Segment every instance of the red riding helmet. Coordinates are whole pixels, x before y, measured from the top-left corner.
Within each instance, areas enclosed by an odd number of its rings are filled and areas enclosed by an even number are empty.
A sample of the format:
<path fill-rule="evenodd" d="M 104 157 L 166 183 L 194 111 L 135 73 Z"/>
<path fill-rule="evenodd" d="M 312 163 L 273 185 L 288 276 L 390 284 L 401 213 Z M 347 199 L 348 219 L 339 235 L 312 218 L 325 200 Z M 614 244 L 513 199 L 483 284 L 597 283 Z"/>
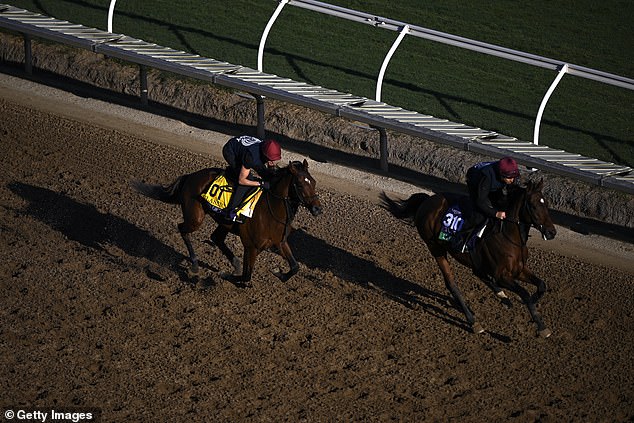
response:
<path fill-rule="evenodd" d="M 268 139 L 263 142 L 261 149 L 262 154 L 270 161 L 277 161 L 281 159 L 281 148 L 278 142 L 272 139 Z"/>
<path fill-rule="evenodd" d="M 513 158 L 509 157 L 505 157 L 499 161 L 499 168 L 500 176 L 506 178 L 515 178 L 520 176 L 520 174 L 517 163 Z"/>

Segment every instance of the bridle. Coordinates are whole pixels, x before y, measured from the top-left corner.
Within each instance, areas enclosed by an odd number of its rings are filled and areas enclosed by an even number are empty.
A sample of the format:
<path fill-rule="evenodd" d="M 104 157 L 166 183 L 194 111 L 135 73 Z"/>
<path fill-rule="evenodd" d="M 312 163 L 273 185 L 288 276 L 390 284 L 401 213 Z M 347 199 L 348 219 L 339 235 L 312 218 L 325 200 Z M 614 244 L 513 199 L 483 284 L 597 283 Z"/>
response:
<path fill-rule="evenodd" d="M 295 194 L 295 195 L 299 200 L 301 205 L 303 205 L 307 207 L 314 201 L 319 198 L 319 195 L 317 194 L 312 195 L 307 197 L 303 194 L 303 190 L 302 190 L 298 187 L 298 183 L 294 177 L 292 181 L 293 190 Z M 290 196 L 288 199 L 290 200 Z"/>
<path fill-rule="evenodd" d="M 513 244 L 520 247 L 525 246 L 528 240 L 528 233 L 531 227 L 535 227 L 539 232 L 543 234 L 543 229 L 544 225 L 536 223 L 538 221 L 533 208 L 528 201 L 528 194 L 526 190 L 523 194 L 523 202 L 521 207 L 517 214 L 518 216 L 517 220 L 506 218 L 502 221 L 512 223 L 518 226 L 520 233 L 521 245 L 519 245 L 512 240 L 505 234 L 504 235 L 507 240 Z M 521 221 L 519 217 L 523 211 L 529 218 L 528 222 Z M 503 232 L 501 227 L 501 232 Z"/>
<path fill-rule="evenodd" d="M 278 196 L 270 190 L 265 191 L 266 195 L 284 201 L 286 212 L 286 219 L 284 220 L 278 218 L 275 214 L 271 207 L 271 202 L 267 200 L 268 210 L 271 215 L 276 222 L 285 225 L 285 233 L 288 235 L 287 231 L 294 216 L 294 212 L 291 205 L 292 197 L 288 195 L 286 196 Z M 305 196 L 302 191 L 298 186 L 300 184 L 297 180 L 298 178 L 291 175 L 291 188 L 295 196 L 299 201 L 298 205 L 302 205 L 308 208 L 313 201 L 320 197 L 316 194 L 309 196 Z"/>

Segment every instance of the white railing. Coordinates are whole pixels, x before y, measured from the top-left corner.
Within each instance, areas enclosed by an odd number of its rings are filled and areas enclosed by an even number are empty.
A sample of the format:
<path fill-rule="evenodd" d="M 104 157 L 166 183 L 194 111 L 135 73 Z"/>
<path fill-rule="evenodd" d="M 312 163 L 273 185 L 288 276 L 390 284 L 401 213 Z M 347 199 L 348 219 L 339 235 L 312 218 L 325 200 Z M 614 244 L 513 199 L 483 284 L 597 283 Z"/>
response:
<path fill-rule="evenodd" d="M 262 34 L 258 48 L 257 69 L 263 73 L 263 55 L 267 38 L 273 25 L 286 5 L 294 6 L 388 30 L 399 32 L 398 36 L 384 59 L 377 78 L 375 100 L 381 101 L 383 78 L 388 65 L 391 58 L 405 36 L 409 35 L 461 48 L 510 60 L 557 71 L 557 75 L 541 101 L 535 121 L 533 139 L 535 145 L 539 145 L 539 133 L 542 116 L 548 101 L 557 86 L 565 74 L 569 74 L 627 89 L 634 90 L 634 80 L 613 74 L 515 50 L 462 37 L 358 11 L 313 0 L 278 0 L 279 3 L 269 20 Z M 115 4 L 117 0 L 111 0 L 108 15 L 108 32 L 113 32 L 112 25 Z"/>
<path fill-rule="evenodd" d="M 265 134 L 264 115 L 264 98 L 271 98 L 310 108 L 352 121 L 366 124 L 379 131 L 381 170 L 388 172 L 387 130 L 423 138 L 463 150 L 498 158 L 510 155 L 523 165 L 578 179 L 596 185 L 634 193 L 634 173 L 630 167 L 607 162 L 559 150 L 552 150 L 545 146 L 537 146 L 494 132 L 436 118 L 358 96 L 300 82 L 210 58 L 172 49 L 121 34 L 117 34 L 45 16 L 0 3 L 0 28 L 21 33 L 24 39 L 24 63 L 27 74 L 32 73 L 31 36 L 39 37 L 137 64 L 140 70 L 142 104 L 147 104 L 147 67 L 178 74 L 248 93 L 257 100 L 257 132 L 262 138 Z M 545 98 L 550 96 L 567 69 L 563 66 Z M 392 54 L 388 53 L 382 67 L 383 73 Z M 409 34 L 404 26 L 399 37 Z M 392 52 L 398 47 L 398 40 L 392 46 Z M 544 101 L 540 109 L 542 114 Z"/>
<path fill-rule="evenodd" d="M 405 35 L 409 35 L 461 48 L 510 60 L 544 68 L 558 71 L 556 78 L 542 99 L 535 122 L 533 142 L 536 146 L 539 142 L 539 130 L 542 116 L 546 105 L 550 97 L 565 73 L 627 89 L 634 90 L 634 80 L 620 76 L 568 63 L 462 37 L 382 17 L 313 0 L 282 0 L 269 20 L 261 39 L 258 54 L 258 70 L 263 71 L 262 59 L 266 38 L 273 24 L 278 17 L 283 7 L 287 5 L 294 6 L 388 30 L 399 32 L 398 36 L 385 58 L 378 75 L 376 87 L 376 100 L 380 102 L 383 77 L 389 61 Z"/>

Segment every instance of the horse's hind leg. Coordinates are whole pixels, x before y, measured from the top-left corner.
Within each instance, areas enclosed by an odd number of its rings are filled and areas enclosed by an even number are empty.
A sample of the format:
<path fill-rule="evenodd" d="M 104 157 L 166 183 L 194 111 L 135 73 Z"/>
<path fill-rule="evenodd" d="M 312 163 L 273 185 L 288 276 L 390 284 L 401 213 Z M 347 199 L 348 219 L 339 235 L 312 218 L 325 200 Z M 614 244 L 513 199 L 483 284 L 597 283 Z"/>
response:
<path fill-rule="evenodd" d="M 444 255 L 434 257 L 443 275 L 446 286 L 454 298 L 459 304 L 466 318 L 474 333 L 480 333 L 484 332 L 484 328 L 477 322 L 473 313 L 468 306 L 464 298 L 455 281 L 454 276 L 446 256 Z"/>
<path fill-rule="evenodd" d="M 476 276 L 482 280 L 485 284 L 487 286 L 494 292 L 496 296 L 502 303 L 505 307 L 511 308 L 512 304 L 509 298 L 501 287 L 497 283 L 497 282 L 493 277 L 486 275 L 475 273 Z"/>
<path fill-rule="evenodd" d="M 200 204 L 195 202 L 187 202 L 182 205 L 183 218 L 183 222 L 178 224 L 178 228 L 188 251 L 191 264 L 191 272 L 197 274 L 199 271 L 198 259 L 195 253 L 191 239 L 191 233 L 197 230 L 201 225 L 204 218 L 204 212 Z"/>
<path fill-rule="evenodd" d="M 198 260 L 193 247 L 191 240 L 191 234 L 188 232 L 180 232 L 185 244 L 188 251 L 189 257 L 191 264 L 191 273 L 198 274 L 199 270 Z"/>
<path fill-rule="evenodd" d="M 233 275 L 238 276 L 240 275 L 242 265 L 240 260 L 227 246 L 225 241 L 228 234 L 229 233 L 226 227 L 222 226 L 218 226 L 211 235 L 210 239 L 220 250 L 225 257 L 229 260 L 232 265 L 233 269 Z"/>

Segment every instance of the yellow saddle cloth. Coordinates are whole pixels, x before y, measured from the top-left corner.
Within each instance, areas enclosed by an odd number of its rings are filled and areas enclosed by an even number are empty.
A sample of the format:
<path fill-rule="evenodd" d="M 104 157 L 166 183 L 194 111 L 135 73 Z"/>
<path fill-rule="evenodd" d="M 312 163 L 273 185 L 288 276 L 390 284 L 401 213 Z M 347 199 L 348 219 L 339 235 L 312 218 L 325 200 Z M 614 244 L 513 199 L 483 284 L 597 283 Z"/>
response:
<path fill-rule="evenodd" d="M 233 183 L 226 178 L 224 173 L 220 173 L 212 182 L 208 189 L 200 195 L 210 206 L 213 211 L 218 212 L 224 211 L 227 207 L 234 190 Z M 248 193 L 240 204 L 236 214 L 250 218 L 259 199 L 262 193 L 262 187 L 256 187 L 255 190 Z"/>

